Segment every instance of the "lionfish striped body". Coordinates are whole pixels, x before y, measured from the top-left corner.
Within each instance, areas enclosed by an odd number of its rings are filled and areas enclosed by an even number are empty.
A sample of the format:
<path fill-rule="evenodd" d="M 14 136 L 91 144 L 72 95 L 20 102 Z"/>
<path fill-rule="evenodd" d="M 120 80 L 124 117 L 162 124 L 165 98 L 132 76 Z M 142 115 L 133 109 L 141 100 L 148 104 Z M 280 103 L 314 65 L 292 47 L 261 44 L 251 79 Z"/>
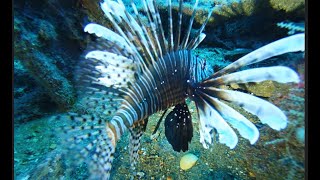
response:
<path fill-rule="evenodd" d="M 200 141 L 206 149 L 213 141 L 214 133 L 217 133 L 219 142 L 224 144 L 231 148 L 235 147 L 238 141 L 237 135 L 229 125 L 238 130 L 241 136 L 249 140 L 251 144 L 255 143 L 259 136 L 258 130 L 249 120 L 226 104 L 221 99 L 240 106 L 247 111 L 259 117 L 262 122 L 277 130 L 285 128 L 287 123 L 286 116 L 275 106 L 266 101 L 245 93 L 229 90 L 219 89 L 220 85 L 232 83 L 260 82 L 266 80 L 273 80 L 283 83 L 300 81 L 297 75 L 293 70 L 281 66 L 251 69 L 232 73 L 243 66 L 261 61 L 271 57 L 285 53 L 304 50 L 304 35 L 300 34 L 279 40 L 263 47 L 243 57 L 221 70 L 213 74 L 208 74 L 203 69 L 206 63 L 192 54 L 192 50 L 196 48 L 205 37 L 203 30 L 213 11 L 210 11 L 205 22 L 192 38 L 190 34 L 197 7 L 198 0 L 196 0 L 187 30 L 181 31 L 183 0 L 179 1 L 178 23 L 172 22 L 172 9 L 170 0 L 168 2 L 168 33 L 166 37 L 161 21 L 160 15 L 154 0 L 142 1 L 144 13 L 147 18 L 147 23 L 144 23 L 133 1 L 131 5 L 135 15 L 129 14 L 121 0 L 115 1 L 106 0 L 100 4 L 106 16 L 113 26 L 112 30 L 93 23 L 87 25 L 84 30 L 97 36 L 104 44 L 87 53 L 85 66 L 81 78 L 92 85 L 89 93 L 103 95 L 99 98 L 89 98 L 88 104 L 92 103 L 96 106 L 101 106 L 108 111 L 105 107 L 106 102 L 112 104 L 117 100 L 121 104 L 112 115 L 112 119 L 108 121 L 94 115 L 83 115 L 71 114 L 67 116 L 72 120 L 87 123 L 78 127 L 65 128 L 66 132 L 90 130 L 90 132 L 71 138 L 76 146 L 86 138 L 90 142 L 80 151 L 85 157 L 92 153 L 94 176 L 100 175 L 104 179 L 109 179 L 113 155 L 117 142 L 125 131 L 129 130 L 131 135 L 130 142 L 130 153 L 132 168 L 136 164 L 141 137 L 146 127 L 148 116 L 176 105 L 175 113 L 168 115 L 172 119 L 178 120 L 182 133 L 189 132 L 184 130 L 185 123 L 191 122 L 185 101 L 187 97 L 195 101 L 200 121 Z M 181 115 L 176 116 L 179 111 Z M 182 121 L 177 119 L 182 117 Z"/>

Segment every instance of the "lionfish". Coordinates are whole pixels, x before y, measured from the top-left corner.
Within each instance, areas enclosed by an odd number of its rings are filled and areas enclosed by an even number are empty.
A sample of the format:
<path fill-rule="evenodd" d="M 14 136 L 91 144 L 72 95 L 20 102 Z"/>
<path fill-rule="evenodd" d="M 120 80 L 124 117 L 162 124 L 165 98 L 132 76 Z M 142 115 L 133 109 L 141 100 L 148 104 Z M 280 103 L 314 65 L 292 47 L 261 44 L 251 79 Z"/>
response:
<path fill-rule="evenodd" d="M 71 113 L 65 116 L 75 122 L 81 122 L 79 126 L 66 127 L 64 132 L 81 131 L 82 135 L 76 135 L 70 139 L 76 148 L 82 142 L 86 142 L 80 152 L 84 157 L 90 159 L 93 176 L 105 179 L 109 179 L 116 146 L 118 141 L 128 129 L 130 133 L 129 147 L 131 167 L 134 169 L 138 159 L 138 152 L 141 137 L 145 130 L 148 122 L 148 117 L 157 112 L 175 108 L 166 116 L 166 136 L 176 151 L 186 150 L 193 134 L 191 116 L 186 100 L 188 98 L 195 102 L 199 120 L 200 140 L 204 148 L 208 148 L 216 140 L 232 149 L 237 145 L 238 141 L 237 135 L 232 128 L 236 129 L 242 137 L 254 144 L 259 139 L 259 131 L 253 123 L 226 103 L 229 102 L 256 116 L 265 124 L 278 131 L 287 126 L 287 119 L 285 115 L 279 108 L 265 100 L 244 92 L 222 88 L 220 86 L 232 83 L 241 83 L 258 82 L 270 80 L 282 83 L 299 83 L 299 78 L 297 73 L 288 67 L 278 66 L 254 68 L 238 71 L 241 67 L 262 61 L 275 56 L 290 52 L 304 51 L 304 34 L 297 34 L 276 41 L 262 47 L 246 55 L 215 73 L 209 74 L 204 69 L 206 62 L 195 55 L 193 51 L 205 38 L 204 29 L 212 13 L 213 7 L 209 12 L 206 19 L 199 29 L 192 36 L 191 32 L 198 5 L 198 0 L 194 4 L 189 22 L 186 29 L 182 29 L 182 18 L 183 0 L 179 0 L 177 22 L 172 22 L 172 1 L 168 0 L 167 6 L 168 16 L 168 29 L 164 30 L 161 17 L 155 0 L 142 0 L 142 14 L 138 12 L 135 2 L 131 1 L 132 15 L 121 0 L 115 1 L 105 0 L 99 4 L 105 16 L 113 27 L 109 28 L 91 22 L 85 26 L 84 31 L 95 35 L 101 43 L 85 55 L 85 65 L 80 69 L 81 79 L 88 84 L 87 88 L 92 97 L 88 97 L 88 103 L 101 108 L 113 118 L 107 120 L 102 116 Z M 112 106 L 115 111 L 108 109 L 107 104 Z"/>

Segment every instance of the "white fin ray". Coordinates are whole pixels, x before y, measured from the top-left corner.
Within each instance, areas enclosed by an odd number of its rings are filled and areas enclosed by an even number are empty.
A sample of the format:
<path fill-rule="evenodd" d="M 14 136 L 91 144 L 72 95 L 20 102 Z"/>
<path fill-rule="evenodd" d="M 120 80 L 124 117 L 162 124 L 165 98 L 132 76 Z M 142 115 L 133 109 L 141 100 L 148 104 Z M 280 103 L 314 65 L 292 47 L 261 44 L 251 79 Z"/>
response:
<path fill-rule="evenodd" d="M 202 33 L 213 12 L 214 8 L 215 7 L 211 8 L 211 10 L 209 10 L 208 15 L 206 19 L 200 28 L 197 33 L 193 38 L 188 44 L 186 47 L 188 48 L 186 49 L 193 49 L 199 45 L 201 43 L 205 36 L 202 34 L 204 33 Z"/>
<path fill-rule="evenodd" d="M 89 23 L 91 24 L 86 25 L 84 29 L 84 31 L 90 33 L 90 34 L 94 34 L 98 37 L 101 37 L 116 44 L 119 47 L 123 47 L 129 54 L 133 54 L 133 51 L 130 46 L 123 37 L 116 33 L 103 26 L 93 23 Z"/>
<path fill-rule="evenodd" d="M 206 87 L 204 91 L 208 94 L 213 94 L 213 96 L 217 97 L 224 100 L 229 101 L 237 105 L 238 105 L 247 111 L 258 117 L 263 124 L 265 124 L 269 125 L 272 129 L 278 130 L 284 129 L 287 125 L 287 118 L 285 114 L 277 107 L 269 102 L 260 98 L 244 93 L 236 91 L 219 89 L 210 87 Z"/>
<path fill-rule="evenodd" d="M 291 83 L 289 82 L 299 83 L 299 77 L 297 73 L 291 69 L 287 67 L 283 66 L 275 66 L 271 67 L 266 67 L 250 69 L 232 73 L 221 76 L 217 78 L 207 80 L 202 83 L 202 85 L 207 86 L 211 86 L 214 84 L 215 86 L 223 84 L 238 83 L 259 82 L 267 80 L 270 80 L 275 81 L 281 83 Z"/>
<path fill-rule="evenodd" d="M 123 20 L 124 19 L 126 21 L 127 25 L 130 29 L 133 32 L 139 37 L 139 41 L 144 45 L 150 55 L 148 43 L 147 41 L 144 33 L 142 27 L 129 13 L 125 13 L 125 15 L 121 16 Z M 126 31 L 129 32 L 130 34 L 130 31 Z M 133 37 L 132 39 L 134 39 Z"/>
<path fill-rule="evenodd" d="M 144 37 L 144 35 L 139 25 L 137 24 L 136 23 L 136 28 L 140 28 L 139 32 L 138 34 L 142 37 L 144 38 L 144 43 L 141 42 L 143 45 L 139 45 L 132 43 L 136 41 L 136 37 L 131 34 L 128 28 L 128 27 L 120 27 L 118 23 L 122 23 L 123 26 L 124 24 L 120 21 L 123 21 L 120 19 L 116 21 L 115 20 L 111 13 L 107 11 L 104 11 L 107 17 L 112 23 L 114 27 L 117 31 L 128 43 L 134 52 L 133 56 L 131 56 L 135 61 L 136 59 L 139 63 L 140 64 L 136 64 L 139 71 L 141 74 L 141 72 L 150 74 L 150 72 L 148 68 L 148 63 L 149 57 L 152 58 L 148 45 Z M 132 25 L 129 25 L 131 20 L 134 19 L 133 17 L 126 12 L 125 11 L 125 16 L 121 16 L 121 18 L 125 21 L 125 25 L 129 26 L 130 30 L 132 31 L 133 30 L 134 32 Z M 108 1 L 104 1 L 106 7 L 110 6 L 109 5 Z M 145 56 L 144 53 L 147 53 L 151 56 L 147 57 Z M 144 46 L 146 51 L 143 50 L 143 46 Z M 131 77 L 129 78 L 133 77 L 134 73 L 133 72 Z M 129 21 L 128 17 L 129 18 L 131 19 Z M 121 2 L 120 0 L 120 4 L 122 4 Z M 102 7 L 102 2 L 101 5 Z"/>
<path fill-rule="evenodd" d="M 158 57 L 162 57 L 162 56 L 164 53 L 161 46 L 160 40 L 157 34 L 156 25 L 156 23 L 152 21 L 152 18 L 150 17 L 154 17 L 149 13 L 147 2 L 144 0 L 142 0 L 143 8 L 147 16 L 148 21 L 147 25 L 148 23 L 151 29 L 151 32 L 155 42 L 156 47 L 155 49 L 157 52 Z"/>
<path fill-rule="evenodd" d="M 140 37 L 138 41 L 144 46 L 144 51 L 146 55 L 144 56 L 143 57 L 144 61 L 148 64 L 151 58 L 151 62 L 155 62 L 154 56 L 152 54 L 150 48 L 150 46 L 153 47 L 151 46 L 153 45 L 148 46 L 153 42 L 151 40 L 147 41 L 146 37 L 147 37 L 147 32 L 143 30 L 137 22 L 132 16 L 128 14 L 129 16 L 127 22 L 128 26 L 130 27 L 132 31 L 136 33 L 136 36 Z M 146 35 L 145 34 L 146 32 Z M 147 55 L 149 56 L 146 56 Z"/>
<path fill-rule="evenodd" d="M 213 138 L 213 133 L 214 129 L 216 129 L 219 135 L 219 142 L 224 144 L 230 148 L 231 149 L 232 149 L 236 146 L 238 142 L 238 138 L 236 134 L 233 130 L 220 115 L 211 105 L 204 100 L 196 105 L 198 105 L 197 107 L 199 115 L 200 121 L 199 125 L 200 133 L 200 143 L 202 143 L 203 147 L 207 149 L 209 147 L 208 145 L 212 144 Z M 202 103 L 200 108 L 199 104 Z"/>
<path fill-rule="evenodd" d="M 121 3 L 117 3 L 119 2 L 108 0 L 107 2 L 106 0 L 102 3 L 101 4 L 101 8 L 105 14 L 108 13 L 110 13 L 114 15 L 114 17 L 116 17 L 120 22 L 121 20 L 120 16 L 121 17 L 124 17 L 125 15 L 125 10 L 126 12 L 125 6 Z"/>
<path fill-rule="evenodd" d="M 181 44 L 181 49 L 185 49 L 187 45 L 189 38 L 193 23 L 195 16 L 195 15 L 197 11 L 198 1 L 200 0 L 196 0 L 195 4 L 193 5 L 191 19 L 190 17 L 188 29 L 187 28 L 186 33 L 183 40 Z"/>
<path fill-rule="evenodd" d="M 179 4 L 178 19 L 178 27 L 177 34 L 175 38 L 174 46 L 174 50 L 177 51 L 180 45 L 181 31 L 182 18 L 182 14 L 183 0 L 179 0 Z"/>
<path fill-rule="evenodd" d="M 151 40 L 146 29 L 145 28 L 142 24 L 142 23 L 139 19 L 139 15 L 137 11 L 135 11 L 135 12 L 137 16 L 137 20 L 141 23 L 139 24 L 134 18 L 134 17 L 129 14 L 130 13 L 125 12 L 125 15 L 121 16 L 121 17 L 124 22 L 120 21 L 121 25 L 122 26 L 117 25 L 117 26 L 122 33 L 120 34 L 126 34 L 128 38 L 130 41 L 130 45 L 133 45 L 136 53 L 136 54 L 133 55 L 138 55 L 139 57 L 140 64 L 137 64 L 137 68 L 142 71 L 146 74 L 151 74 L 150 70 L 149 70 L 148 66 L 151 65 L 156 61 L 150 49 L 150 46 L 153 50 L 154 45 Z M 129 79 L 132 79 L 134 75 L 133 71 L 131 75 L 129 75 Z M 112 18 L 110 14 L 111 13 L 105 13 L 107 14 L 109 19 Z M 133 9 L 135 9 L 135 5 L 133 3 Z M 148 82 L 152 83 L 155 81 L 150 81 Z M 106 3 L 107 7 L 110 4 Z M 127 80 L 127 77 L 126 79 L 123 80 Z M 148 40 L 145 39 L 148 38 Z"/>
<path fill-rule="evenodd" d="M 147 39 L 147 41 L 149 44 L 152 51 L 154 55 L 154 59 L 158 59 L 159 58 L 157 52 L 157 50 L 156 45 L 158 44 L 153 44 L 158 42 L 152 42 L 154 41 L 151 39 L 155 39 L 153 40 L 156 41 L 154 36 L 151 34 L 149 35 L 145 26 L 144 23 L 143 23 L 138 11 L 136 7 L 134 2 L 132 0 L 131 5 L 131 6 L 136 16 L 140 26 L 141 26 L 142 29 Z M 147 20 L 150 22 L 150 19 Z M 149 19 L 149 16 L 148 17 Z"/>
<path fill-rule="evenodd" d="M 241 114 L 229 106 L 222 102 L 218 99 L 210 96 L 204 93 L 202 96 L 206 96 L 216 109 L 221 115 L 233 128 L 237 129 L 241 136 L 249 140 L 251 144 L 253 144 L 258 140 L 259 136 L 259 132 L 255 125 Z"/>
<path fill-rule="evenodd" d="M 138 67 L 139 71 L 142 71 L 143 68 L 144 70 L 147 66 L 144 61 L 139 52 L 138 49 L 132 42 L 135 39 L 128 39 L 134 37 L 129 37 L 124 33 L 126 32 L 127 32 L 126 29 L 122 29 L 119 25 L 118 25 L 120 21 L 121 23 L 121 19 L 113 18 L 115 17 L 111 15 L 110 9 L 109 7 L 109 11 L 104 11 L 106 17 L 109 19 L 113 26 L 115 30 L 127 43 L 130 47 L 134 53 L 132 55 L 134 56 L 131 56 L 132 58 L 140 63 Z M 100 3 L 101 9 L 103 5 L 107 10 L 109 6 L 108 0 L 106 0 L 102 3 Z M 126 31 L 124 32 L 124 30 Z"/>
<path fill-rule="evenodd" d="M 158 32 L 156 33 L 159 35 L 159 39 L 161 44 L 162 52 L 162 54 L 166 54 L 168 51 L 168 46 L 166 42 L 166 38 L 165 37 L 163 28 L 160 15 L 156 6 L 155 5 L 155 0 L 146 0 L 147 2 L 148 9 L 151 13 L 151 15 L 154 20 L 154 23 L 156 24 L 149 24 L 152 25 L 150 26 L 155 25 Z"/>
<path fill-rule="evenodd" d="M 193 50 L 198 47 L 199 44 L 205 39 L 206 35 L 205 33 L 200 33 L 200 34 L 197 38 L 197 40 L 196 40 L 194 45 L 193 45 L 191 49 Z"/>
<path fill-rule="evenodd" d="M 133 32 L 139 37 L 139 41 L 144 45 L 147 51 L 151 58 L 149 47 L 146 38 L 142 29 L 136 20 L 128 13 L 126 13 L 126 10 L 124 6 L 119 3 L 112 1 L 108 1 L 109 5 L 108 3 L 107 5 L 105 1 L 101 6 L 103 10 L 105 8 L 108 10 L 112 10 L 107 12 L 114 14 L 114 17 L 119 18 L 119 22 L 122 22 L 121 18 L 122 19 L 123 19 L 132 32 Z M 129 33 L 131 32 L 129 31 L 125 31 Z M 129 38 L 129 36 L 131 35 L 127 34 Z M 133 39 L 135 38 L 130 38 Z"/>
<path fill-rule="evenodd" d="M 105 2 L 101 4 L 102 9 L 105 9 L 105 14 L 112 14 L 126 34 L 126 35 L 136 47 L 141 47 L 137 49 L 142 57 L 142 58 L 147 65 L 151 63 L 156 61 L 151 51 L 151 49 L 153 46 L 152 42 L 148 36 L 147 32 L 143 24 L 139 24 L 133 16 L 132 16 L 126 11 L 124 6 L 119 3 L 117 3 L 113 1 L 105 1 Z M 139 21 L 139 16 L 137 16 L 137 20 Z M 118 9 L 113 9 L 114 7 L 117 8 L 118 6 Z M 135 8 L 135 6 L 132 7 Z M 116 4 L 118 5 L 113 5 Z M 148 40 L 146 39 L 149 38 Z"/>
<path fill-rule="evenodd" d="M 227 73 L 233 72 L 240 68 L 244 66 L 263 61 L 263 60 L 289 52 L 293 52 L 304 51 L 305 49 L 305 34 L 303 33 L 299 33 L 301 34 L 297 34 L 287 37 L 281 39 L 268 44 L 246 55 L 219 71 L 214 74 L 209 78 L 216 77 L 217 77 Z"/>
<path fill-rule="evenodd" d="M 96 84 L 105 85 L 103 86 L 109 87 L 113 85 L 120 87 L 126 85 L 126 82 L 129 81 L 134 78 L 135 68 L 136 70 L 135 65 L 132 60 L 120 55 L 104 51 L 90 51 L 85 57 L 86 59 L 91 58 L 98 60 L 101 64 L 94 66 L 96 70 L 101 73 L 100 77 L 96 77 Z"/>
<path fill-rule="evenodd" d="M 173 31 L 172 16 L 172 7 L 171 0 L 168 0 L 168 16 L 169 26 L 168 30 L 169 29 L 168 33 L 169 43 L 169 50 L 172 51 L 173 51 L 174 46 L 173 41 Z"/>

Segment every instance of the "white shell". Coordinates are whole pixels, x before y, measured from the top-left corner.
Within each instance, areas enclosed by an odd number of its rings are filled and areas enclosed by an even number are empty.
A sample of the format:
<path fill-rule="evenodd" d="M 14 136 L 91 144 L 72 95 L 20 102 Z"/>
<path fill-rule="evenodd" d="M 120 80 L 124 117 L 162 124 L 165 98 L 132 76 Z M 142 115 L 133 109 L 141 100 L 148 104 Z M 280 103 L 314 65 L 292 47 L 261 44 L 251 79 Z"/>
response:
<path fill-rule="evenodd" d="M 188 153 L 186 154 L 181 158 L 180 163 L 180 168 L 184 170 L 188 170 L 189 169 L 195 165 L 197 160 L 198 160 L 198 157 L 191 153 Z"/>

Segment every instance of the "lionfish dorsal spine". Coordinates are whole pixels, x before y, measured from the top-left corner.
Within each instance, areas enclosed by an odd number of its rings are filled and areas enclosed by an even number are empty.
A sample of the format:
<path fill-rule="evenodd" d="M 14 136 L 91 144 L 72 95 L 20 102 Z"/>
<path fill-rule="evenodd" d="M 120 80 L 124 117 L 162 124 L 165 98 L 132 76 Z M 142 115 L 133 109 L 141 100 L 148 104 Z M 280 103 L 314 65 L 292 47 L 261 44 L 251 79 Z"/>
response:
<path fill-rule="evenodd" d="M 206 19 L 203 23 L 195 36 L 189 43 L 187 46 L 188 49 L 194 49 L 203 41 L 206 36 L 204 33 L 202 33 L 204 29 L 212 14 L 213 10 L 213 9 L 212 7 L 210 11 L 209 9 L 208 15 Z"/>
<path fill-rule="evenodd" d="M 174 50 L 173 33 L 172 15 L 172 7 L 171 0 L 168 0 L 168 15 L 169 29 L 168 33 L 169 41 L 169 51 L 173 51 Z"/>
<path fill-rule="evenodd" d="M 180 45 L 181 28 L 182 22 L 182 12 L 183 4 L 183 0 L 179 0 L 179 5 L 178 16 L 178 20 L 177 35 L 175 37 L 174 47 L 174 51 L 177 51 Z"/>
<path fill-rule="evenodd" d="M 134 10 L 135 16 L 136 16 L 140 26 L 141 26 L 142 30 L 143 30 L 144 34 L 146 37 L 150 47 L 153 53 L 152 55 L 154 56 L 151 62 L 154 62 L 156 58 L 157 59 L 159 58 L 158 54 L 160 53 L 161 56 L 161 54 L 160 52 L 156 52 L 158 51 L 156 50 L 161 51 L 160 44 L 157 38 L 155 39 L 156 43 L 157 44 L 152 43 L 153 39 L 150 37 L 148 32 L 143 22 L 142 21 L 142 20 L 139 15 L 138 11 L 134 2 L 132 0 L 131 5 L 132 9 Z M 148 13 L 148 17 L 150 17 L 149 15 Z"/>
<path fill-rule="evenodd" d="M 198 5 L 198 0 L 196 0 L 195 4 L 194 5 L 192 10 L 192 14 L 190 19 L 189 21 L 189 25 L 187 29 L 186 33 L 183 40 L 182 41 L 181 45 L 181 49 L 185 49 L 188 41 L 189 39 L 190 34 L 193 23 L 195 17 L 196 11 L 196 9 Z"/>

